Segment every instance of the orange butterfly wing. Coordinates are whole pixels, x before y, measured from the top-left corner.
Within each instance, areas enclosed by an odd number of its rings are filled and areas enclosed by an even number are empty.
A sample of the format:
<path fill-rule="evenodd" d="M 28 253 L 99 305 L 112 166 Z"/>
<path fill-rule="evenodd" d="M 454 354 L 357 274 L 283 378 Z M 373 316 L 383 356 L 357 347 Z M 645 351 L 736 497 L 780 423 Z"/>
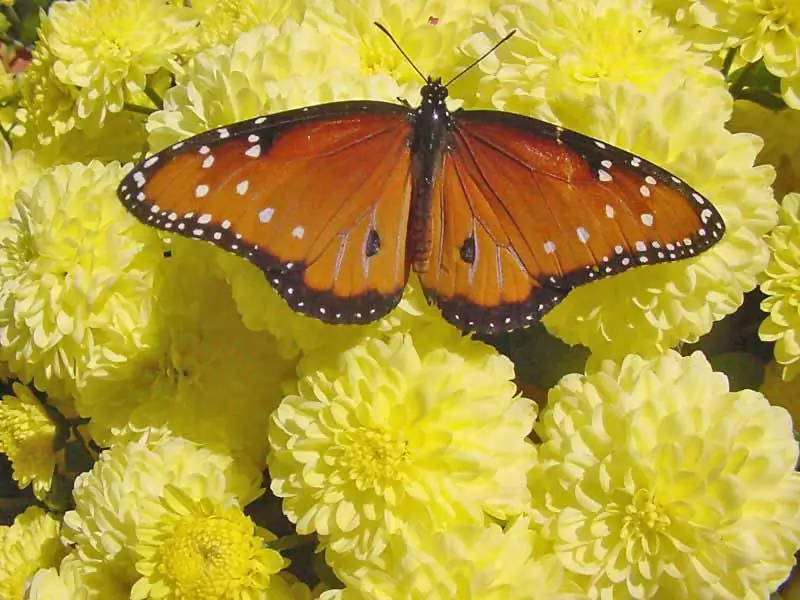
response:
<path fill-rule="evenodd" d="M 574 287 L 640 265 L 671 261 L 695 255 L 717 242 L 724 232 L 724 221 L 709 202 L 685 183 L 652 163 L 592 138 L 526 117 L 491 111 L 462 111 L 455 114 L 451 141 L 434 191 L 431 225 L 432 253 L 428 269 L 419 277 L 429 299 L 439 304 L 444 317 L 461 328 L 489 333 L 514 329 L 540 319 Z"/>
<path fill-rule="evenodd" d="M 405 250 L 411 188 L 408 139 L 411 129 L 405 107 L 379 102 L 345 102 L 330 104 L 263 117 L 212 130 L 176 144 L 146 160 L 124 178 L 119 190 L 122 201 L 137 218 L 158 228 L 205 240 L 243 256 L 262 269 L 275 290 L 298 312 L 310 314 L 326 322 L 367 322 L 384 315 L 398 303 L 409 273 Z"/>

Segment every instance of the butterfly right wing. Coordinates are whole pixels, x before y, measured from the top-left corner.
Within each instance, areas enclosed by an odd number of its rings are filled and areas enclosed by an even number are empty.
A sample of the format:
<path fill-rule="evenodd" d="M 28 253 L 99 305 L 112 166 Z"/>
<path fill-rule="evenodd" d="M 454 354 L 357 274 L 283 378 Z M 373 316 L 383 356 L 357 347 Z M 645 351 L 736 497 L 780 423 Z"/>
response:
<path fill-rule="evenodd" d="M 445 318 L 462 329 L 489 333 L 510 330 L 535 322 L 562 300 L 574 287 L 639 266 L 673 261 L 698 255 L 721 239 L 725 226 L 721 216 L 709 201 L 678 178 L 654 164 L 598 140 L 524 116 L 494 111 L 463 111 L 455 114 L 452 134 L 435 190 L 431 237 L 434 245 L 428 271 L 419 275 L 427 296 L 439 305 Z"/>
<path fill-rule="evenodd" d="M 178 143 L 142 162 L 124 178 L 118 192 L 125 207 L 143 222 L 164 230 L 207 241 L 244 257 L 263 270 L 272 285 L 293 309 L 331 323 L 359 323 L 372 321 L 390 311 L 400 299 L 409 273 L 405 250 L 410 197 L 410 156 L 407 142 L 411 129 L 405 107 L 381 102 L 343 102 L 317 106 L 259 118 L 216 129 Z"/>

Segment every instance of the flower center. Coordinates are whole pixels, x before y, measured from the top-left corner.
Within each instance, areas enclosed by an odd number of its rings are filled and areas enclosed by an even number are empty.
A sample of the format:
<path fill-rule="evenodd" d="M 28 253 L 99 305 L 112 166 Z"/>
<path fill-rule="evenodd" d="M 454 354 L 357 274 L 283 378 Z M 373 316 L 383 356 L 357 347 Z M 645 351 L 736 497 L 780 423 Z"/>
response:
<path fill-rule="evenodd" d="M 160 550 L 164 560 L 162 568 L 165 578 L 171 580 L 178 597 L 205 599 L 228 598 L 243 584 L 248 574 L 250 557 L 252 549 L 249 535 L 229 521 L 218 517 L 200 516 L 188 516 L 177 523 L 171 537 Z"/>
<path fill-rule="evenodd" d="M 628 544 L 634 544 L 646 554 L 652 554 L 657 553 L 657 537 L 668 529 L 671 522 L 668 516 L 664 514 L 663 510 L 654 500 L 652 491 L 641 489 L 636 491 L 630 504 L 623 509 L 620 536 L 623 540 L 627 540 Z"/>
<path fill-rule="evenodd" d="M 401 480 L 405 473 L 405 466 L 409 461 L 405 442 L 393 439 L 389 433 L 365 429 L 358 429 L 350 432 L 343 444 L 344 452 L 342 459 L 342 464 L 349 472 L 351 478 L 359 487 L 363 489 Z"/>

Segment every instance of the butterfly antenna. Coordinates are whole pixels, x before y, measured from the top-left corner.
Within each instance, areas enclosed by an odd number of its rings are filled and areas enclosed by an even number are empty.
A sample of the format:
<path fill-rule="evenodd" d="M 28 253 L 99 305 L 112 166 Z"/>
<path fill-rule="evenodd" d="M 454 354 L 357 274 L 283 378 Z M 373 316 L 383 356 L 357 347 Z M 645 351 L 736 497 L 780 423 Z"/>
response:
<path fill-rule="evenodd" d="M 497 49 L 501 45 L 508 40 L 518 31 L 515 29 L 510 32 L 498 42 L 490 49 L 474 61 L 467 67 L 443 85 L 444 87 L 448 87 L 455 81 L 469 71 Z"/>
<path fill-rule="evenodd" d="M 427 78 L 425 76 L 418 68 L 410 58 L 404 51 L 388 30 L 381 24 L 377 22 L 374 22 L 374 25 L 380 29 L 391 41 L 400 52 L 402 55 L 423 80 L 427 82 Z"/>

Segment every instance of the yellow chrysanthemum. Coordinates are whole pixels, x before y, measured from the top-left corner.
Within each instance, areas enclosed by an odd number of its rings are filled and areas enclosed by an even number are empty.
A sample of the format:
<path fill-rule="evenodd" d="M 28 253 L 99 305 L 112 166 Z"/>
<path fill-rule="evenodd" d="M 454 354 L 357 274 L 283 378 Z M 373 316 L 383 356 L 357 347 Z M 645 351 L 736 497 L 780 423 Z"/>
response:
<path fill-rule="evenodd" d="M 140 577 L 135 567 L 139 557 L 134 551 L 142 529 L 156 525 L 167 510 L 161 503 L 161 496 L 168 485 L 176 487 L 195 500 L 203 499 L 226 506 L 244 506 L 260 494 L 260 473 L 244 465 L 237 465 L 232 458 L 200 447 L 182 438 L 171 436 L 162 431 L 148 431 L 135 441 L 115 446 L 101 454 L 91 471 L 77 477 L 74 488 L 75 509 L 65 514 L 63 534 L 66 540 L 75 545 L 78 556 L 82 563 L 82 577 L 92 590 L 100 590 L 98 598 L 130 597 L 131 588 Z"/>
<path fill-rule="evenodd" d="M 470 55 L 457 50 L 475 29 L 475 16 L 489 10 L 490 0 L 466 1 L 419 0 L 398 5 L 394 0 L 379 0 L 367 3 L 333 2 L 326 0 L 317 0 L 310 3 L 305 20 L 317 27 L 324 39 L 333 39 L 356 54 L 356 62 L 351 66 L 365 75 L 386 74 L 404 87 L 404 97 L 413 104 L 419 100 L 420 79 L 408 62 L 374 24 L 376 20 L 386 27 L 423 74 L 448 79 L 460 72 L 477 54 Z M 449 89 L 452 105 L 457 106 L 458 100 L 474 95 L 473 87 L 460 80 Z M 361 96 L 370 99 L 384 99 L 383 97 Z"/>
<path fill-rule="evenodd" d="M 788 413 L 752 390 L 730 393 L 726 376 L 715 372 L 700 352 L 685 358 L 672 351 L 652 361 L 631 354 L 618 364 L 606 360 L 585 375 L 568 375 L 549 393 L 548 406 L 536 428 L 541 439 L 540 462 L 531 472 L 532 514 L 573 579 L 581 584 L 590 598 L 727 598 L 766 597 L 785 579 L 794 563 L 793 555 L 800 545 L 800 475 L 794 469 L 799 454 Z"/>
<path fill-rule="evenodd" d="M 12 151 L 6 142 L 0 138 L 0 172 L 2 176 L 0 180 L 0 219 L 8 218 L 11 214 L 16 192 L 36 179 L 42 171 L 33 151 L 27 150 Z"/>
<path fill-rule="evenodd" d="M 772 254 L 770 262 L 762 276 L 761 290 L 768 296 L 762 301 L 761 308 L 769 314 L 759 328 L 760 337 L 767 341 L 775 342 L 775 360 L 783 366 L 783 378 L 787 380 L 793 379 L 800 371 L 800 193 L 791 193 L 784 198 L 781 206 L 779 225 L 769 234 L 768 243 Z"/>
<path fill-rule="evenodd" d="M 116 198 L 114 191 L 124 172 L 119 164 L 104 165 L 93 161 L 87 165 L 74 164 L 53 168 L 17 194 L 11 218 L 0 222 L 0 356 L 24 382 L 33 381 L 37 388 L 61 397 L 74 390 L 76 381 L 90 371 L 121 360 L 143 344 L 142 332 L 149 316 L 154 270 L 162 258 L 161 244 L 155 232 L 141 225 L 126 213 Z"/>
<path fill-rule="evenodd" d="M 800 28 L 800 4 L 795 0 L 656 0 L 655 4 L 660 11 L 673 19 L 682 32 L 696 47 L 710 51 L 716 51 L 726 47 L 737 47 L 741 58 L 751 63 L 763 59 L 768 70 L 782 79 L 781 86 L 783 97 L 791 107 L 800 108 Z"/>
<path fill-rule="evenodd" d="M 727 127 L 734 132 L 746 132 L 756 134 L 764 140 L 764 146 L 757 158 L 757 164 L 769 164 L 776 168 L 776 179 L 772 186 L 777 198 L 782 198 L 787 194 L 800 188 L 800 163 L 797 159 L 800 154 L 800 110 L 770 110 L 750 101 L 740 100 L 735 102 L 733 116 Z"/>
<path fill-rule="evenodd" d="M 426 530 L 415 526 L 410 534 L 393 537 L 389 546 L 376 562 L 356 562 L 343 573 L 334 560 L 334 569 L 348 587 L 344 589 L 325 592 L 319 600 L 445 600 L 473 598 L 484 600 L 581 600 L 585 597 L 574 583 L 565 581 L 563 568 L 545 540 L 530 530 L 528 518 L 518 518 L 504 528 L 496 524 L 454 527 L 450 530 Z"/>
<path fill-rule="evenodd" d="M 53 73 L 55 60 L 45 42 L 39 41 L 33 53 L 32 62 L 22 79 L 21 98 L 12 130 L 15 149 L 25 148 L 35 151 L 38 162 L 45 165 L 65 164 L 71 162 L 89 162 L 94 159 L 106 162 L 114 160 L 127 161 L 146 146 L 145 115 L 127 111 L 106 115 L 102 123 L 78 119 L 75 115 L 78 92 L 74 86 L 62 83 Z M 134 95 L 138 103 L 146 102 Z"/>
<path fill-rule="evenodd" d="M 71 130 L 76 124 L 74 110 L 78 92 L 74 87 L 63 83 L 54 76 L 53 71 L 54 58 L 45 42 L 40 41 L 34 50 L 31 61 L 22 80 L 19 107 L 16 114 L 16 123 L 10 132 L 15 136 L 29 139 L 28 145 L 32 147 L 37 143 L 43 145 L 50 144 L 57 137 Z"/>
<path fill-rule="evenodd" d="M 238 35 L 260 25 L 270 25 L 277 26 L 288 18 L 301 20 L 304 12 L 304 4 L 293 0 L 285 0 L 266 2 L 262 0 L 193 0 L 192 7 L 199 19 L 199 39 L 202 47 L 233 43 Z"/>
<path fill-rule="evenodd" d="M 482 32 L 468 42 L 479 51 L 484 51 L 504 33 L 514 28 L 518 32 L 478 66 L 490 74 L 479 85 L 479 97 L 482 104 L 554 121 L 564 119 L 566 126 L 571 124 L 551 106 L 559 97 L 579 98 L 596 95 L 600 83 L 629 84 L 650 95 L 665 85 L 686 87 L 693 94 L 702 94 L 707 105 L 724 110 L 729 103 L 720 72 L 705 65 L 707 58 L 704 54 L 692 52 L 665 20 L 654 15 L 648 0 L 526 0 L 512 4 L 496 0 Z"/>
<path fill-rule="evenodd" d="M 59 536 L 60 524 L 55 518 L 38 507 L 31 506 L 15 518 L 14 523 L 9 527 L 0 527 L 0 598 L 11 600 L 22 599 L 26 580 L 39 569 L 56 566 L 66 553 L 66 549 L 62 544 Z"/>
<path fill-rule="evenodd" d="M 270 413 L 283 396 L 280 382 L 293 374 L 294 365 L 280 359 L 275 341 L 267 334 L 246 329 L 239 315 L 228 286 L 214 269 L 213 248 L 180 238 L 172 240 L 169 259 L 164 260 L 158 273 L 148 347 L 122 363 L 86 378 L 82 383 L 77 403 L 79 413 L 92 419 L 91 429 L 94 439 L 105 446 L 123 440 L 113 432 L 128 425 L 134 428 L 166 426 L 175 434 L 218 450 L 224 449 L 262 469 L 267 451 L 266 431 Z"/>
<path fill-rule="evenodd" d="M 142 576 L 131 589 L 132 600 L 143 600 L 150 598 L 208 600 L 255 600 L 268 597 L 271 577 L 289 564 L 278 552 L 264 546 L 277 538 L 271 533 L 254 525 L 238 506 L 219 504 L 208 499 L 193 499 L 173 486 L 166 486 L 161 501 L 164 511 L 155 523 L 139 529 L 139 538 L 134 550 L 141 558 L 135 566 Z"/>
<path fill-rule="evenodd" d="M 123 2 L 116 0 L 80 0 L 73 2 L 58 1 L 51 6 L 41 26 L 41 38 L 53 55 L 53 74 L 64 84 L 77 87 L 76 114 L 81 119 L 91 116 L 98 122 L 103 122 L 107 112 L 119 112 L 131 94 L 141 93 L 148 87 L 148 77 L 162 69 L 173 70 L 178 56 L 188 51 L 195 42 L 193 32 L 197 24 L 191 9 L 171 5 L 164 0 L 134 0 Z"/>
<path fill-rule="evenodd" d="M 41 403 L 27 387 L 15 382 L 13 388 L 15 395 L 4 395 L 0 401 L 0 452 L 6 454 L 12 463 L 14 479 L 21 489 L 33 483 L 34 494 L 42 499 L 50 489 L 55 467 L 55 446 L 56 426 Z"/>
<path fill-rule="evenodd" d="M 41 568 L 37 571 L 27 580 L 24 600 L 89 600 L 93 598 L 98 598 L 99 590 L 94 591 L 89 589 L 81 575 L 81 564 L 76 554 L 72 552 L 66 556 L 57 567 Z M 105 595 L 102 600 L 124 600 L 115 595 Z"/>
<path fill-rule="evenodd" d="M 338 361 L 323 350 L 307 358 L 298 368 L 301 375 L 296 394 L 288 395 L 272 416 L 269 463 L 272 491 L 283 500 L 284 512 L 303 534 L 315 531 L 327 537 L 327 544 L 335 553 L 347 553 L 358 559 L 380 554 L 391 535 L 414 521 L 432 526 L 482 522 L 484 511 L 500 516 L 520 512 L 527 501 L 527 492 L 519 485 L 536 457 L 527 437 L 535 412 L 533 402 L 515 395 L 512 362 L 485 345 L 454 335 L 448 340 L 414 339 L 398 332 L 386 341 L 371 339 L 341 354 Z"/>

